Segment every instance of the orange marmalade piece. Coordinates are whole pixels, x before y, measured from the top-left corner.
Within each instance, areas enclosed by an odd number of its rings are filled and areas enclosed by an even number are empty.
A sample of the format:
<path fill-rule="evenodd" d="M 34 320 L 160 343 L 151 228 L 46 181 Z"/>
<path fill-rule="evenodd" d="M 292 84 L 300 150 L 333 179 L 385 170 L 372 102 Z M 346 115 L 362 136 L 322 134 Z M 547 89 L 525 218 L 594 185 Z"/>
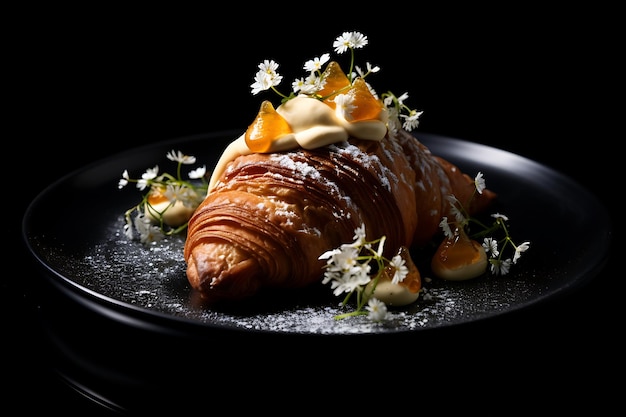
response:
<path fill-rule="evenodd" d="M 353 103 L 355 107 L 351 113 L 352 119 L 351 121 L 368 120 L 377 119 L 379 116 L 383 108 L 383 103 L 373 96 L 366 83 L 362 78 L 357 78 L 352 87 L 347 94 L 353 98 Z"/>
<path fill-rule="evenodd" d="M 147 202 L 151 205 L 155 205 L 160 204 L 165 202 L 169 202 L 169 200 L 163 193 L 164 189 L 156 190 L 157 189 L 152 189 L 148 195 Z"/>
<path fill-rule="evenodd" d="M 417 267 L 414 263 L 410 255 L 409 251 L 405 246 L 401 246 L 397 253 L 405 261 L 405 265 L 408 269 L 408 273 L 404 280 L 399 283 L 399 285 L 403 286 L 412 293 L 418 293 L 421 289 L 422 285 L 421 280 L 421 275 Z M 383 276 L 390 281 L 395 273 L 394 267 L 386 266 Z"/>
<path fill-rule="evenodd" d="M 371 297 L 373 296 L 386 304 L 397 306 L 407 305 L 416 301 L 419 296 L 421 288 L 421 276 L 419 270 L 410 257 L 409 250 L 403 245 L 397 252 L 405 262 L 405 265 L 408 269 L 408 273 L 403 280 L 397 284 L 393 284 L 392 280 L 395 273 L 394 267 L 390 265 L 386 266 L 379 278 L 379 281 L 374 280 L 370 281 L 366 287 L 365 292 L 366 296 Z"/>
<path fill-rule="evenodd" d="M 272 142 L 279 137 L 292 132 L 291 128 L 284 118 L 278 113 L 270 102 L 266 100 L 262 102 L 260 109 L 254 121 L 249 126 L 245 134 L 245 140 L 246 144 L 251 151 L 261 153 L 269 151 Z"/>
<path fill-rule="evenodd" d="M 346 94 L 350 86 L 350 81 L 336 61 L 331 61 L 327 66 L 321 78 L 325 81 L 323 88 L 316 93 L 321 97 L 325 99 L 322 101 L 333 109 L 335 109 L 336 105 L 333 100 L 335 95 L 340 94 Z"/>
<path fill-rule="evenodd" d="M 431 261 L 431 270 L 440 278 L 451 280 L 465 280 L 477 277 L 481 275 L 486 271 L 488 264 L 487 256 L 484 249 L 481 244 L 474 240 L 470 239 L 462 228 L 457 228 L 453 236 L 445 238 L 438 247 Z"/>
<path fill-rule="evenodd" d="M 322 76 L 325 81 L 324 87 L 317 93 L 320 97 L 325 98 L 323 102 L 333 109 L 337 108 L 333 98 L 340 94 L 345 94 L 350 96 L 353 100 L 354 109 L 351 114 L 351 121 L 368 120 L 372 120 L 378 118 L 383 108 L 383 103 L 374 97 L 366 83 L 362 78 L 357 78 L 351 86 L 350 81 L 337 62 L 333 61 L 327 66 Z"/>

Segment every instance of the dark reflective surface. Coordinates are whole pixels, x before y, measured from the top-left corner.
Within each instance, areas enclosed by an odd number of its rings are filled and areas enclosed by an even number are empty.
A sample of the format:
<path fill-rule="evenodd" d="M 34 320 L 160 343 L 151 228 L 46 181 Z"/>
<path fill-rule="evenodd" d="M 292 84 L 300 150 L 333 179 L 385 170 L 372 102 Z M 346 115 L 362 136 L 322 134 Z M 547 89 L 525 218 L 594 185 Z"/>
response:
<path fill-rule="evenodd" d="M 435 280 L 423 283 L 432 299 L 423 297 L 384 326 L 374 326 L 367 320 L 336 321 L 331 318 L 340 312 L 330 290 L 321 286 L 302 291 L 261 295 L 251 302 L 224 308 L 203 305 L 187 283 L 182 256 L 184 237 L 168 239 L 148 248 L 123 236 L 123 213 L 138 200 L 137 190 L 118 190 L 115 186 L 123 169 L 139 174 L 152 165 L 166 166 L 165 154 L 172 149 L 181 149 L 213 167 L 222 150 L 239 134 L 236 130 L 188 137 L 133 149 L 74 173 L 50 186 L 31 204 L 24 218 L 24 237 L 34 258 L 40 262 L 42 274 L 69 297 L 109 318 L 155 332 L 198 334 L 203 338 L 214 329 L 273 334 L 310 335 L 336 335 L 408 333 L 463 324 L 527 308 L 577 289 L 593 279 L 606 263 L 612 234 L 612 226 L 606 208 L 587 190 L 566 176 L 528 159 L 498 149 L 447 137 L 420 132 L 415 134 L 433 153 L 451 162 L 470 176 L 482 171 L 490 188 L 498 193 L 498 200 L 489 212 L 505 214 L 510 220 L 509 230 L 517 243 L 529 241 L 531 248 L 506 277 L 486 276 L 463 283 Z M 428 268 L 431 252 L 417 253 L 413 256 L 424 277 L 433 276 Z M 82 206 L 99 207 L 97 211 L 81 210 Z M 75 229 L 67 229 L 66 224 L 76 224 Z"/>
<path fill-rule="evenodd" d="M 158 25 L 139 32 L 154 34 L 154 39 L 136 35 L 136 22 L 116 25 L 118 37 L 110 35 L 111 22 L 58 25 L 38 45 L 51 68 L 30 81 L 39 93 L 33 118 L 13 140 L 18 143 L 19 167 L 7 172 L 20 179 L 18 205 L 9 204 L 8 254 L 1 292 L 7 299 L 2 305 L 5 386 L 2 403 L 26 411 L 139 414 L 198 408 L 214 412 L 216 404 L 226 404 L 231 410 L 283 410 L 286 397 L 322 410 L 343 389 L 364 396 L 363 386 L 374 380 L 385 388 L 407 378 L 417 405 L 435 398 L 471 394 L 472 401 L 461 402 L 469 409 L 494 409 L 487 396 L 535 411 L 539 398 L 561 410 L 590 406 L 599 412 L 615 401 L 606 374 L 616 372 L 622 364 L 620 271 L 615 258 L 621 254 L 620 223 L 615 221 L 608 265 L 592 280 L 573 292 L 526 310 L 459 327 L 411 335 L 394 335 L 381 340 L 332 338 L 313 342 L 309 337 L 246 337 L 227 331 L 215 338 L 181 339 L 180 335 L 148 332 L 91 311 L 47 284 L 21 242 L 21 219 L 29 203 L 48 185 L 70 172 L 120 152 L 156 141 L 221 130 L 244 128 L 258 111 L 259 97 L 251 97 L 249 89 L 257 63 L 269 58 L 280 61 L 287 81 L 299 75 L 302 62 L 331 49 L 332 40 L 348 27 L 339 22 L 313 34 L 299 36 L 302 54 L 286 46 L 254 43 L 245 53 L 229 44 L 206 40 L 220 38 L 216 28 L 200 27 L 177 32 L 177 37 Z M 599 56 L 579 24 L 553 31 L 553 21 L 543 13 L 530 13 L 519 26 L 508 21 L 469 22 L 447 16 L 434 30 L 423 25 L 428 15 L 396 32 L 361 29 L 372 40 L 361 56 L 383 70 L 371 81 L 400 94 L 408 90 L 411 104 L 425 111 L 419 130 L 505 149 L 562 172 L 595 195 L 616 221 L 617 209 L 613 202 L 620 189 L 618 154 L 612 144 L 615 135 L 604 131 L 614 111 L 593 93 L 607 80 L 580 71 L 580 60 L 594 61 Z M 361 358 L 382 350 L 390 352 L 391 362 L 375 361 L 373 366 L 348 360 L 358 351 Z M 496 48 L 488 40 L 497 35 L 508 47 Z M 68 233 L 81 234 L 74 224 L 67 224 Z M 237 50 L 241 59 L 222 59 Z M 412 52 L 420 64 L 407 63 Z M 567 398 L 555 395 L 557 388 L 567 393 Z M 207 64 L 207 55 L 222 58 Z M 577 226 L 558 224 L 555 229 Z M 539 207 L 532 216 L 542 217 Z"/>

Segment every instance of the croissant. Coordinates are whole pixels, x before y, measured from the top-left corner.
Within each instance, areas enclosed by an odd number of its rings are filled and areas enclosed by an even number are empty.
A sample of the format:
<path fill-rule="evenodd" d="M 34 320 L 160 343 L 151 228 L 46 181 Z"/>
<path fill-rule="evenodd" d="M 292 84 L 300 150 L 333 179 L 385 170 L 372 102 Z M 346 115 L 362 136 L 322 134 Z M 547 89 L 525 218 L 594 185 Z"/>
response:
<path fill-rule="evenodd" d="M 353 240 L 355 229 L 363 223 L 369 240 L 386 235 L 385 248 L 392 257 L 400 246 L 413 247 L 425 245 L 438 233 L 442 216 L 452 216 L 447 196 L 454 194 L 460 202 L 471 201 L 467 210 L 472 215 L 483 211 L 496 197 L 495 192 L 487 189 L 471 198 L 475 191 L 474 180 L 450 162 L 435 155 L 411 133 L 401 129 L 394 133 L 387 133 L 381 142 L 351 138 L 344 141 L 313 149 L 300 148 L 280 152 L 254 153 L 239 156 L 229 161 L 213 187 L 190 219 L 184 249 L 184 258 L 187 264 L 186 274 L 190 285 L 209 301 L 240 300 L 254 295 L 263 289 L 303 288 L 321 280 L 325 262 L 318 259 L 321 254 Z"/>

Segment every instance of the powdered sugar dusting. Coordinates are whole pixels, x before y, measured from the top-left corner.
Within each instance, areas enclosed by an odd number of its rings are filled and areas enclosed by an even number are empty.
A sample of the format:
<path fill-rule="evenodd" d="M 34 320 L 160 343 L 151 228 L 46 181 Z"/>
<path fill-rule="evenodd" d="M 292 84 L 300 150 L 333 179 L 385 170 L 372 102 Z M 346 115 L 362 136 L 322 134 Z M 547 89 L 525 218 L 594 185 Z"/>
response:
<path fill-rule="evenodd" d="M 393 178 L 397 183 L 397 178 L 387 166 L 374 154 L 369 154 L 360 149 L 361 148 L 347 141 L 331 145 L 330 149 L 339 154 L 346 156 L 347 159 L 356 161 L 360 165 L 368 169 L 373 166 L 376 166 L 378 172 L 382 173 L 378 176 L 379 183 L 388 191 L 391 191 L 391 184 L 389 178 Z"/>
<path fill-rule="evenodd" d="M 38 245 L 40 252 L 47 254 L 47 263 L 61 275 L 80 288 L 100 295 L 104 303 L 113 302 L 142 310 L 149 315 L 161 315 L 174 321 L 183 320 L 202 326 L 279 333 L 320 334 L 359 334 L 414 331 L 471 321 L 513 308 L 541 294 L 542 288 L 537 280 L 515 277 L 478 279 L 471 282 L 455 283 L 424 279 L 423 290 L 416 302 L 408 307 L 390 309 L 389 319 L 379 323 L 371 322 L 365 315 L 336 321 L 334 316 L 348 311 L 339 305 L 340 299 L 333 296 L 329 287 L 312 291 L 312 296 L 275 299 L 265 304 L 261 301 L 250 307 L 221 310 L 202 305 L 186 280 L 183 252 L 184 239 L 179 236 L 169 238 L 146 247 L 136 241 L 128 241 L 121 230 L 123 218 L 116 218 L 108 225 L 101 241 L 81 252 L 42 240 Z"/>

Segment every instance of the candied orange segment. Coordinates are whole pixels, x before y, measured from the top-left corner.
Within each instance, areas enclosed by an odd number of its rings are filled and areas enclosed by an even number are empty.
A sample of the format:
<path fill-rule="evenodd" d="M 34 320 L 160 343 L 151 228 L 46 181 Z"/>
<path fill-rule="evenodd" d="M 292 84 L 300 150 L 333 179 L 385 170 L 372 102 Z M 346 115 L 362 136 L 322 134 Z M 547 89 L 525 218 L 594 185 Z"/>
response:
<path fill-rule="evenodd" d="M 339 65 L 336 61 L 331 61 L 327 66 L 322 76 L 325 81 L 324 87 L 317 93 L 322 97 L 331 96 L 323 102 L 327 104 L 332 108 L 335 109 L 336 105 L 332 100 L 336 94 L 347 94 L 347 88 L 351 85 L 349 80 Z"/>
<path fill-rule="evenodd" d="M 269 151 L 272 142 L 279 137 L 292 132 L 291 128 L 284 118 L 279 113 L 278 114 L 270 101 L 264 100 L 261 105 L 258 113 L 255 119 L 249 126 L 245 134 L 245 141 L 248 147 L 251 151 L 260 153 Z"/>
<path fill-rule="evenodd" d="M 348 93 L 353 99 L 353 104 L 355 107 L 351 113 L 352 121 L 377 119 L 378 118 L 383 107 L 383 103 L 372 95 L 365 81 L 361 78 L 357 78 L 352 87 Z"/>

